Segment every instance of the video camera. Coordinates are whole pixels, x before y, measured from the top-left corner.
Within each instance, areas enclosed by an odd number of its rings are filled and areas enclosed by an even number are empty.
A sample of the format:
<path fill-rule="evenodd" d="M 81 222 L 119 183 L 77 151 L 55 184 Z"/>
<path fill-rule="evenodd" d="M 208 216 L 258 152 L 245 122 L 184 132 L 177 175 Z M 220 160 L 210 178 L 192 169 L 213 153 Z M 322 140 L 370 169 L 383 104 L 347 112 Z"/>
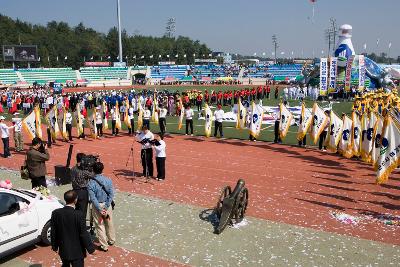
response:
<path fill-rule="evenodd" d="M 93 155 L 84 155 L 81 160 L 80 167 L 82 169 L 91 172 L 93 172 L 93 167 L 96 162 L 100 162 L 99 156 Z"/>
<path fill-rule="evenodd" d="M 146 138 L 138 142 L 141 143 L 143 145 L 151 144 L 151 145 L 155 144 L 156 140 L 151 140 L 148 138 Z"/>

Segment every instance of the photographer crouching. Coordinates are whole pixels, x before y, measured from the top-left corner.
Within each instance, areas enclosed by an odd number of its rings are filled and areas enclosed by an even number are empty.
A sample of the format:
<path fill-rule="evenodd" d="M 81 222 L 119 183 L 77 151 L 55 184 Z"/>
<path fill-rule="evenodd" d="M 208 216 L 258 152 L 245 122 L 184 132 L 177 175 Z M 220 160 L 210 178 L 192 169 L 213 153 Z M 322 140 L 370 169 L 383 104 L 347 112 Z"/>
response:
<path fill-rule="evenodd" d="M 83 158 L 88 157 L 83 153 L 77 153 L 76 158 L 76 164 L 71 170 L 71 178 L 72 186 L 73 190 L 77 193 L 78 197 L 77 202 L 75 206 L 76 210 L 80 210 L 83 214 L 86 219 L 89 199 L 88 191 L 87 189 L 90 178 L 91 179 L 95 176 L 90 166 L 86 166 L 86 161 L 82 162 Z"/>
<path fill-rule="evenodd" d="M 27 154 L 26 161 L 26 165 L 29 172 L 29 177 L 31 180 L 32 188 L 41 187 L 39 186 L 47 187 L 45 176 L 47 171 L 46 172 L 46 167 L 45 162 L 49 160 L 50 156 L 45 143 L 43 143 L 41 139 L 35 136 L 32 141 L 32 145 Z"/>

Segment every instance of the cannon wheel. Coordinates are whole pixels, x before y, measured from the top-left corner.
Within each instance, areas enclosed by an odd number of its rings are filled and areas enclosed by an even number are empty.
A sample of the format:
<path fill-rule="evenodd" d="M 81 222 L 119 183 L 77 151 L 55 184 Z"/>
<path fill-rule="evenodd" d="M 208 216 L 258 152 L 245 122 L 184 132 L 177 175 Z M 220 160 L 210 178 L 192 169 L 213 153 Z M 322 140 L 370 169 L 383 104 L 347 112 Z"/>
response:
<path fill-rule="evenodd" d="M 246 188 L 244 188 L 239 195 L 237 208 L 234 215 L 234 220 L 235 218 L 236 223 L 240 223 L 243 219 L 247 208 L 248 202 L 248 189 Z"/>
<path fill-rule="evenodd" d="M 225 186 L 221 191 L 221 193 L 219 197 L 216 205 L 215 212 L 219 220 L 222 212 L 222 208 L 223 200 L 227 197 L 232 193 L 231 187 L 229 186 Z"/>

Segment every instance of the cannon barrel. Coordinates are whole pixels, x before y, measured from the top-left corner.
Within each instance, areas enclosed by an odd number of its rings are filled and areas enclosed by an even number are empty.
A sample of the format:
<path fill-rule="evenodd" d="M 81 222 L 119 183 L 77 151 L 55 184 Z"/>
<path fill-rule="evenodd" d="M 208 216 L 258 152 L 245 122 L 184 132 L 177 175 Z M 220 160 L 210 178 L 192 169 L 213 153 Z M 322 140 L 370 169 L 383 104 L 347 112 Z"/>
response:
<path fill-rule="evenodd" d="M 219 219 L 219 224 L 215 230 L 215 233 L 220 234 L 226 227 L 230 222 L 235 210 L 236 207 L 237 209 L 237 201 L 240 193 L 243 189 L 245 184 L 245 180 L 239 179 L 235 187 L 235 188 L 231 194 L 223 200 L 222 206 L 222 210 L 221 215 Z"/>

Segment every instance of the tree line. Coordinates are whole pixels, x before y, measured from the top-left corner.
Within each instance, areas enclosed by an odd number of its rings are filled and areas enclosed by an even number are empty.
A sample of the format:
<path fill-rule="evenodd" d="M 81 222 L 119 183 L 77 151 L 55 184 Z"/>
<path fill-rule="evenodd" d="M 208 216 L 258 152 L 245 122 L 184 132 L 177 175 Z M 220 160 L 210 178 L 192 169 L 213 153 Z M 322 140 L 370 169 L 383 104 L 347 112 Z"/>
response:
<path fill-rule="evenodd" d="M 82 22 L 73 28 L 64 22 L 50 21 L 46 26 L 24 22 L 18 19 L 15 20 L 11 18 L 0 14 L 0 45 L 38 45 L 38 50 L 39 62 L 31 63 L 31 67 L 63 67 L 67 66 L 77 69 L 83 65 L 84 61 L 108 61 L 112 62 L 117 61 L 118 51 L 118 32 L 117 28 L 113 27 L 105 34 L 97 31 L 91 28 L 85 27 Z M 160 37 L 155 37 L 139 35 L 130 35 L 124 30 L 122 34 L 123 56 L 125 61 L 130 65 L 151 65 L 156 64 L 160 61 L 174 61 L 178 64 L 194 64 L 194 54 L 196 58 L 210 55 L 211 51 L 206 45 L 197 40 L 195 41 L 187 37 L 181 36 L 171 38 L 166 36 Z M 0 60 L 0 68 L 11 67 L 12 63 L 3 61 L 3 56 L 1 53 Z M 20 67 L 26 67 L 26 63 L 15 63 Z M 174 55 L 179 55 L 177 59 Z"/>

